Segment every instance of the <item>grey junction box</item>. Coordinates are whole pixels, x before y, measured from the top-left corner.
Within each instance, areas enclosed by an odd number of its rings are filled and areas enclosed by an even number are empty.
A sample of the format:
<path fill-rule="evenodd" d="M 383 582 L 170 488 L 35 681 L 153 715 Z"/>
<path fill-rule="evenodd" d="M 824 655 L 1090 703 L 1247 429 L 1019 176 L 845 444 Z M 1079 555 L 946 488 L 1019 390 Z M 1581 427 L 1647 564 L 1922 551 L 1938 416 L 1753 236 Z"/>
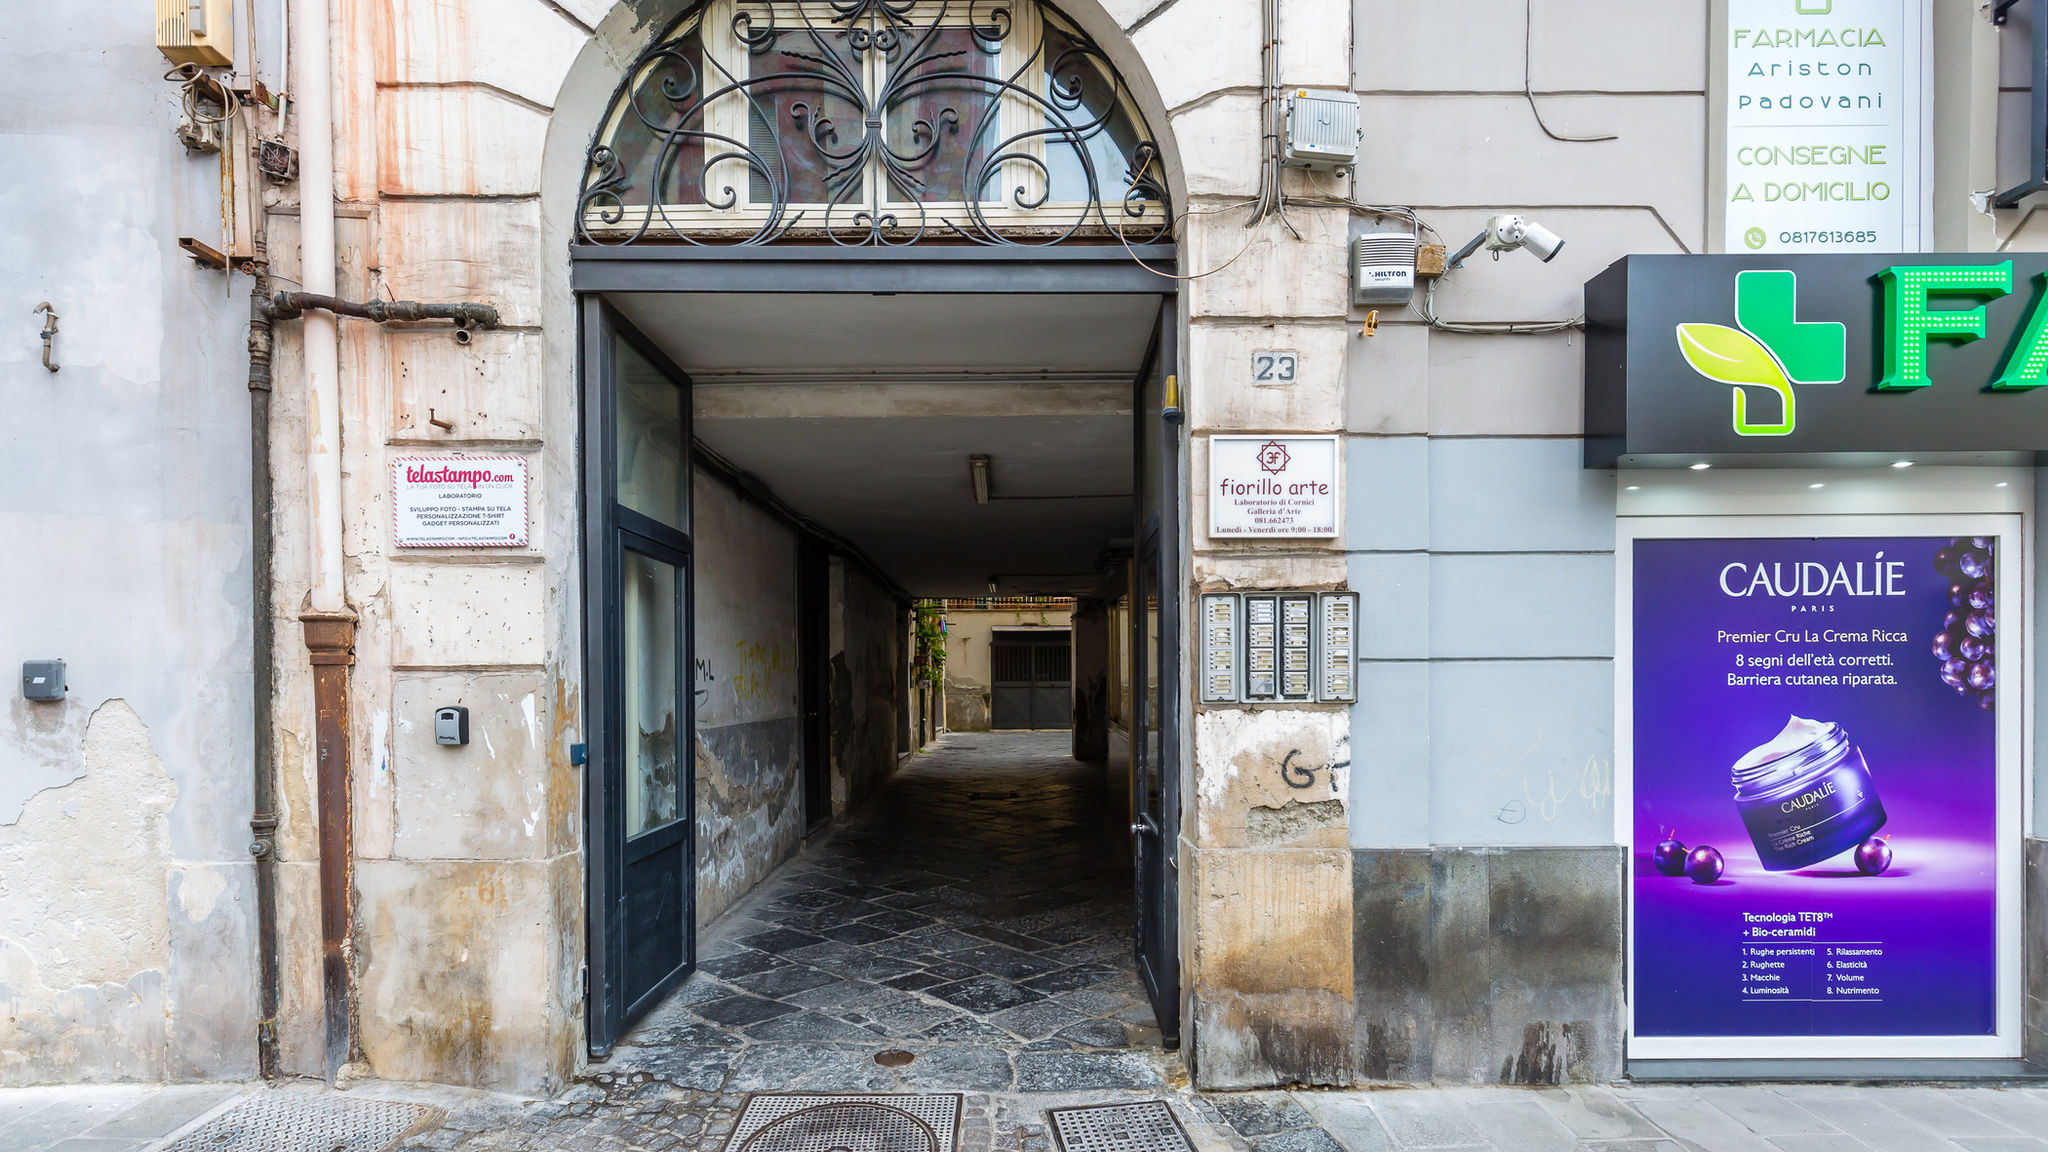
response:
<path fill-rule="evenodd" d="M 24 698 L 31 701 L 54 701 L 63 699 L 66 689 L 64 660 L 50 660 L 24 661 L 22 668 L 22 687 Z"/>

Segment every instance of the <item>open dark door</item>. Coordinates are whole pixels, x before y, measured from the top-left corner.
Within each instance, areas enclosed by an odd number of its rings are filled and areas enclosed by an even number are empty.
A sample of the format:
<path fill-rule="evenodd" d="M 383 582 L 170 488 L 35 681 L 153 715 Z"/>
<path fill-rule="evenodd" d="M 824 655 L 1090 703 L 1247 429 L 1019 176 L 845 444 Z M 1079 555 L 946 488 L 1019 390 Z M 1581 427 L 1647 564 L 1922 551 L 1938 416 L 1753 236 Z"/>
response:
<path fill-rule="evenodd" d="M 1181 588 L 1179 560 L 1180 418 L 1171 383 L 1175 373 L 1176 318 L 1170 296 L 1162 305 L 1154 350 L 1135 387 L 1135 491 L 1139 494 L 1130 614 L 1133 688 L 1132 795 L 1137 963 L 1166 1047 L 1178 1047 L 1180 1037 L 1180 973 L 1177 924 L 1180 733 L 1179 716 Z"/>
<path fill-rule="evenodd" d="M 694 726 L 690 509 L 690 396 L 688 379 L 598 299 L 583 299 L 583 493 L 585 516 L 587 765 L 590 916 L 589 1044 L 593 1055 L 604 1055 L 628 1025 L 689 973 L 694 964 Z"/>
<path fill-rule="evenodd" d="M 831 738 L 830 593 L 831 553 L 823 543 L 808 535 L 799 540 L 798 567 L 798 662 L 804 826 L 808 831 L 831 817 Z"/>

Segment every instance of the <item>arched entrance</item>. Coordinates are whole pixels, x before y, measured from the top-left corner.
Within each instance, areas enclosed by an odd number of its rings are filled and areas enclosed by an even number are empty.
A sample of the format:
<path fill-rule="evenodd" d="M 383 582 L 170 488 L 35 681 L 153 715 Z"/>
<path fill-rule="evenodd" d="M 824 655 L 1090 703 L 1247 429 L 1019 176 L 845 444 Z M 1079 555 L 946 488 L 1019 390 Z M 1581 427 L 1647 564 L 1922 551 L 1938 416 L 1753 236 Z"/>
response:
<path fill-rule="evenodd" d="M 592 142 L 576 208 L 571 277 L 580 319 L 588 870 L 590 1049 L 600 1054 L 697 966 L 697 927 L 740 899 L 808 836 L 882 787 L 906 744 L 917 651 L 903 624 L 912 600 L 1058 594 L 1122 601 L 1128 811 L 1135 912 L 1131 948 L 1163 1038 L 1178 1037 L 1181 996 L 1176 925 L 1183 458 L 1175 389 L 1179 317 L 1167 197 L 1151 130 L 1101 49 L 1055 8 L 1031 3 L 709 0 L 673 20 L 630 64 Z"/>

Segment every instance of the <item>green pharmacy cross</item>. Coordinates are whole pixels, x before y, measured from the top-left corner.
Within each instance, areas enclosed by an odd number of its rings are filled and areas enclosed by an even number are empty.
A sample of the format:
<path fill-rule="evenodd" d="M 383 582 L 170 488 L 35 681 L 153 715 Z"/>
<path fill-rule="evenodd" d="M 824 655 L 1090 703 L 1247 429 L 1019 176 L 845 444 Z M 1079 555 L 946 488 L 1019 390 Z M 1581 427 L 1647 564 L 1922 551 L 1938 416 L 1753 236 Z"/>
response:
<path fill-rule="evenodd" d="M 1785 436 L 1796 427 L 1796 397 L 1791 385 L 1840 383 L 1846 376 L 1846 326 L 1838 322 L 1800 322 L 1796 317 L 1797 277 L 1793 271 L 1751 269 L 1737 274 L 1735 298 L 1736 328 L 1707 323 L 1681 323 L 1676 327 L 1680 348 L 1688 363 L 1706 378 L 1734 386 L 1732 427 L 1739 436 Z M 1760 388 L 1778 396 L 1780 419 L 1774 422 L 1749 417 L 1749 392 Z"/>

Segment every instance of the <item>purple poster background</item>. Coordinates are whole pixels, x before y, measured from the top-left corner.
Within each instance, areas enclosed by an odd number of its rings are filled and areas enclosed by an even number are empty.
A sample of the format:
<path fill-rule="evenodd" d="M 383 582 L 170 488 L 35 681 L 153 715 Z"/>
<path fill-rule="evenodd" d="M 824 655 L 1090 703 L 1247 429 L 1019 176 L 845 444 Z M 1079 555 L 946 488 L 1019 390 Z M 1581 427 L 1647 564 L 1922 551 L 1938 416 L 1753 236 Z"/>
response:
<path fill-rule="evenodd" d="M 1984 1035 L 1995 1031 L 1995 727 L 1981 692 L 1948 684 L 1933 646 L 1960 591 L 1953 582 L 1951 537 L 1637 540 L 1634 545 L 1633 994 L 1636 1036 L 1847 1036 Z M 1862 755 L 1888 818 L 1879 833 L 1893 850 L 1892 865 L 1877 876 L 1859 873 L 1852 851 L 1795 870 L 1767 872 L 1735 803 L 1730 766 L 1780 733 L 1791 716 L 1838 725 Z M 1658 873 L 1651 850 L 1666 837 L 1721 852 L 1726 872 L 1709 885 Z M 1809 561 L 1841 576 L 1819 592 Z M 1780 582 L 1763 589 L 1754 583 L 1760 563 Z M 1768 632 L 1767 643 L 1741 639 Z"/>

